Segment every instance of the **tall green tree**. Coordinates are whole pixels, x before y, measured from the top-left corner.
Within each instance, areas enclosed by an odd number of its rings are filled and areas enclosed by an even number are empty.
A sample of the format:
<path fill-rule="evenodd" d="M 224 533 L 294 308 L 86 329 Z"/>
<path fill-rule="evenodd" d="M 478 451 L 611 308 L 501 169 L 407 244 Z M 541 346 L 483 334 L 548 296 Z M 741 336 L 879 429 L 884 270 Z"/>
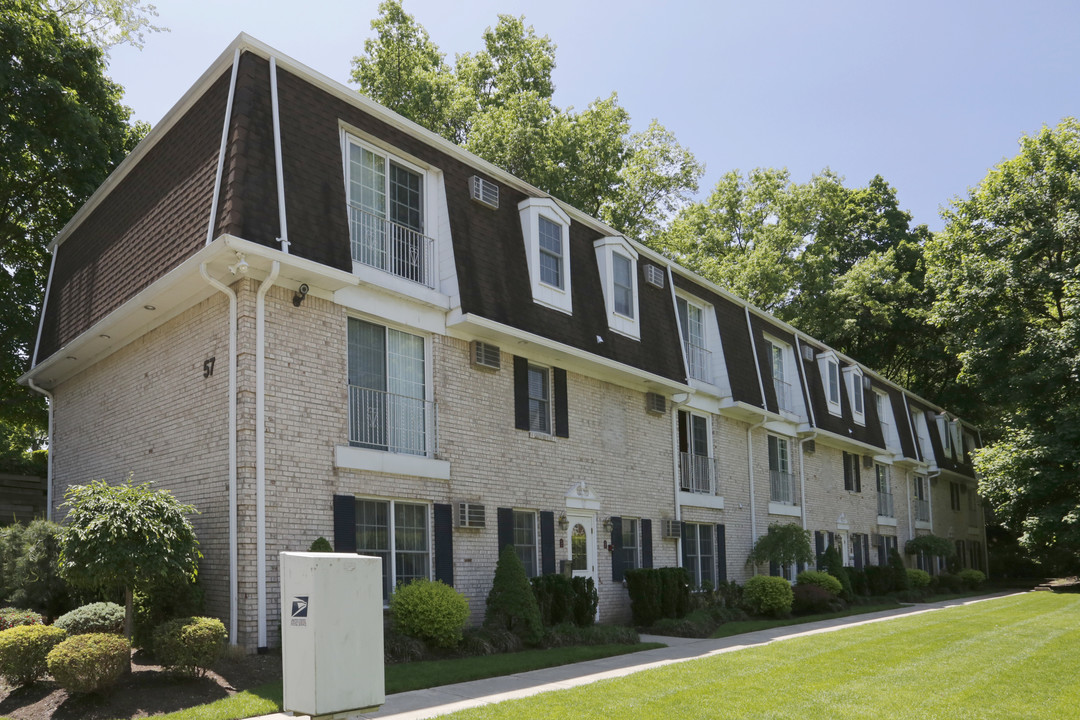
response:
<path fill-rule="evenodd" d="M 6 309 L 0 316 L 0 466 L 22 471 L 26 463 L 23 452 L 43 444 L 46 431 L 44 399 L 15 383 L 28 366 L 36 335 L 38 316 L 49 264 L 46 246 L 145 132 L 145 126 L 130 126 L 130 110 L 120 103 L 122 89 L 107 78 L 101 49 L 82 38 L 42 3 L 29 0 L 0 0 L 0 92 L 5 110 L 0 116 L 0 300 Z"/>
<path fill-rule="evenodd" d="M 1080 121 L 1072 118 L 1020 140 L 1020 154 L 997 165 L 966 198 L 956 200 L 945 215 L 946 227 L 928 246 L 929 278 L 938 292 L 933 318 L 948 336 L 962 365 L 961 381 L 986 399 L 985 448 L 975 455 L 981 490 L 1006 528 L 1020 534 L 1021 544 L 1055 570 L 1080 570 Z"/>
<path fill-rule="evenodd" d="M 630 117 L 614 94 L 592 101 L 583 111 L 558 107 L 553 101 L 556 45 L 546 36 L 540 36 L 520 17 L 503 15 L 482 34 L 483 50 L 459 55 L 450 65 L 423 27 L 403 10 L 400 0 L 385 0 L 371 26 L 377 35 L 365 41 L 363 54 L 354 58 L 352 78 L 364 94 L 589 214 L 601 216 L 628 234 L 653 232 L 696 188 L 703 169 L 688 150 L 677 144 L 673 135 L 656 122 L 644 133 L 630 135 Z"/>
<path fill-rule="evenodd" d="M 70 487 L 65 494 L 64 507 L 68 508 L 60 543 L 59 571 L 72 586 L 92 591 L 124 591 L 126 605 L 125 634 L 131 640 L 133 628 L 133 593 L 168 582 L 195 579 L 201 554 L 193 527 L 187 516 L 197 512 L 193 506 L 182 504 L 167 491 L 155 491 L 149 483 L 134 484 L 130 476 L 126 482 L 111 487 L 103 480 Z"/>
<path fill-rule="evenodd" d="M 72 33 L 106 52 L 115 45 L 128 44 L 141 49 L 147 33 L 164 31 L 168 29 L 154 25 L 152 19 L 159 15 L 154 5 L 141 3 L 136 0 L 46 0 L 44 6 L 56 13 L 61 22 L 68 26 Z"/>

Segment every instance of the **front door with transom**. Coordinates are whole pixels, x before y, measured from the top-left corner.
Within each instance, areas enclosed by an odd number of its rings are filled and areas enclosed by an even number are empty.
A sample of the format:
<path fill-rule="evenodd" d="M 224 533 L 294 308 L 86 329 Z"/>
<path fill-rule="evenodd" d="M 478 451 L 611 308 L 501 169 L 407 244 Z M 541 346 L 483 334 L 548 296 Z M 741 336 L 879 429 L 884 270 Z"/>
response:
<path fill-rule="evenodd" d="M 596 515 L 592 513 L 576 513 L 568 511 L 567 545 L 570 550 L 570 557 L 572 576 L 577 577 L 592 577 L 595 585 L 598 581 L 597 562 Z"/>

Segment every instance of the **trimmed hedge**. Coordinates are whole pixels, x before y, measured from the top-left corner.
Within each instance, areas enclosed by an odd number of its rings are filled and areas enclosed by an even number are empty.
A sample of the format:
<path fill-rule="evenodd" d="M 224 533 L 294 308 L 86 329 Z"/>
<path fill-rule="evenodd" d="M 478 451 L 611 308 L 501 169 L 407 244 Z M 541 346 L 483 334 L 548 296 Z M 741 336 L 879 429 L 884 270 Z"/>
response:
<path fill-rule="evenodd" d="M 907 575 L 909 588 L 919 590 L 929 587 L 931 580 L 931 576 L 925 571 L 918 569 L 907 569 L 906 573 Z"/>
<path fill-rule="evenodd" d="M 221 621 L 215 618 L 197 617 L 189 617 L 168 621 L 157 628 L 153 635 L 153 646 L 155 656 L 167 670 L 183 675 L 200 676 L 220 657 L 224 650 L 226 637 L 225 627 Z"/>
<path fill-rule="evenodd" d="M 794 595 L 790 584 L 784 578 L 780 577 L 758 575 L 750 578 L 744 585 L 743 600 L 749 611 L 755 614 L 776 617 L 782 617 L 790 613 L 793 603 Z"/>
<path fill-rule="evenodd" d="M 469 602 L 460 592 L 442 582 L 420 579 L 397 588 L 390 600 L 389 606 L 395 627 L 402 634 L 428 642 L 438 647 L 449 648 L 458 645 L 462 639 L 462 632 L 469 616 Z"/>
<path fill-rule="evenodd" d="M 641 626 L 651 626 L 662 618 L 683 618 L 690 609 L 690 581 L 685 569 L 676 567 L 665 568 L 641 569 L 626 570 L 624 574 L 630 598 L 634 624 Z"/>
<path fill-rule="evenodd" d="M 980 588 L 986 579 L 984 573 L 976 569 L 965 569 L 956 574 L 967 590 L 976 590 Z"/>
<path fill-rule="evenodd" d="M 153 650 L 153 633 L 161 624 L 174 619 L 200 616 L 204 609 L 202 588 L 199 583 L 182 578 L 178 580 L 162 581 L 142 591 L 136 591 L 134 595 L 134 622 L 133 645 Z"/>
<path fill-rule="evenodd" d="M 797 586 L 816 586 L 824 590 L 831 595 L 835 597 L 840 595 L 842 591 L 842 586 L 839 580 L 826 572 L 820 571 L 807 570 L 798 574 L 797 581 Z"/>
<path fill-rule="evenodd" d="M 99 602 L 86 605 L 71 611 L 62 616 L 55 621 L 54 625 L 66 631 L 69 636 L 96 633 L 123 634 L 125 615 L 125 609 L 118 604 L 106 602 Z"/>
<path fill-rule="evenodd" d="M 67 634 L 61 629 L 53 626 L 37 625 L 24 625 L 11 628 L 0 632 L 0 674 L 9 684 L 20 686 L 32 683 L 45 674 L 47 669 L 47 657 L 50 651 L 64 639 Z"/>
<path fill-rule="evenodd" d="M 812 584 L 797 584 L 793 589 L 793 600 L 792 609 L 794 613 L 803 615 L 823 613 L 833 610 L 833 602 L 839 603 L 838 596 L 818 585 Z"/>
<path fill-rule="evenodd" d="M 543 636 L 543 628 L 539 608 L 523 566 L 513 546 L 507 545 L 500 554 L 496 567 L 493 582 L 486 601 L 485 626 L 504 629 L 515 633 L 525 642 L 531 644 L 539 643 Z"/>
<path fill-rule="evenodd" d="M 130 666 L 130 646 L 126 638 L 112 633 L 90 633 L 72 636 L 60 643 L 49 652 L 47 658 L 48 671 L 61 686 L 70 693 L 91 693 L 100 692 L 114 685 Z"/>

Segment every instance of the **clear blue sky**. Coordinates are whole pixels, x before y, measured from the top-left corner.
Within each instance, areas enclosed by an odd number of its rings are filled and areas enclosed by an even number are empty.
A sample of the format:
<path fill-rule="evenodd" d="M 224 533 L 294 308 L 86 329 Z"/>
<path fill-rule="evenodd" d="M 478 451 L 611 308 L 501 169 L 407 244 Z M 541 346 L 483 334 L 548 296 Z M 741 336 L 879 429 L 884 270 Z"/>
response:
<path fill-rule="evenodd" d="M 646 2 L 638 0 L 590 0 L 530 2 L 515 0 L 405 0 L 404 5 L 451 61 L 455 53 L 480 50 L 482 30 L 496 23 L 498 12 L 519 15 L 557 44 L 556 103 L 583 108 L 594 98 L 616 92 L 638 130 L 656 117 L 707 166 L 701 194 L 706 195 L 724 171 L 786 166 L 798 182 L 829 166 L 855 187 L 879 173 L 897 189 L 901 205 L 933 229 L 940 229 L 939 207 L 980 181 L 992 165 L 1016 154 L 1018 138 L 1080 112 L 1080 2 L 973 2 L 906 0 L 902 2 Z M 125 101 L 142 121 L 157 122 L 241 30 L 336 80 L 348 83 L 351 57 L 361 53 L 377 8 L 376 0 L 156 0 L 160 23 L 172 32 L 148 35 L 144 50 L 113 49 L 109 74 L 126 89 Z"/>

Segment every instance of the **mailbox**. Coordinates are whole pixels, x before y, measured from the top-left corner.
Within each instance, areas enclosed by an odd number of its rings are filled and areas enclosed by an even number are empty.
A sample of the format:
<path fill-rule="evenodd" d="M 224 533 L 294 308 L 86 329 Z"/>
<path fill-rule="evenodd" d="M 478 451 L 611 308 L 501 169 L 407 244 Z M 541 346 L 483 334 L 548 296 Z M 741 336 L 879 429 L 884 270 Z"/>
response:
<path fill-rule="evenodd" d="M 280 571 L 284 710 L 313 716 L 374 709 L 385 702 L 383 639 L 382 563 L 381 558 L 339 553 L 282 552 L 280 556 Z"/>

